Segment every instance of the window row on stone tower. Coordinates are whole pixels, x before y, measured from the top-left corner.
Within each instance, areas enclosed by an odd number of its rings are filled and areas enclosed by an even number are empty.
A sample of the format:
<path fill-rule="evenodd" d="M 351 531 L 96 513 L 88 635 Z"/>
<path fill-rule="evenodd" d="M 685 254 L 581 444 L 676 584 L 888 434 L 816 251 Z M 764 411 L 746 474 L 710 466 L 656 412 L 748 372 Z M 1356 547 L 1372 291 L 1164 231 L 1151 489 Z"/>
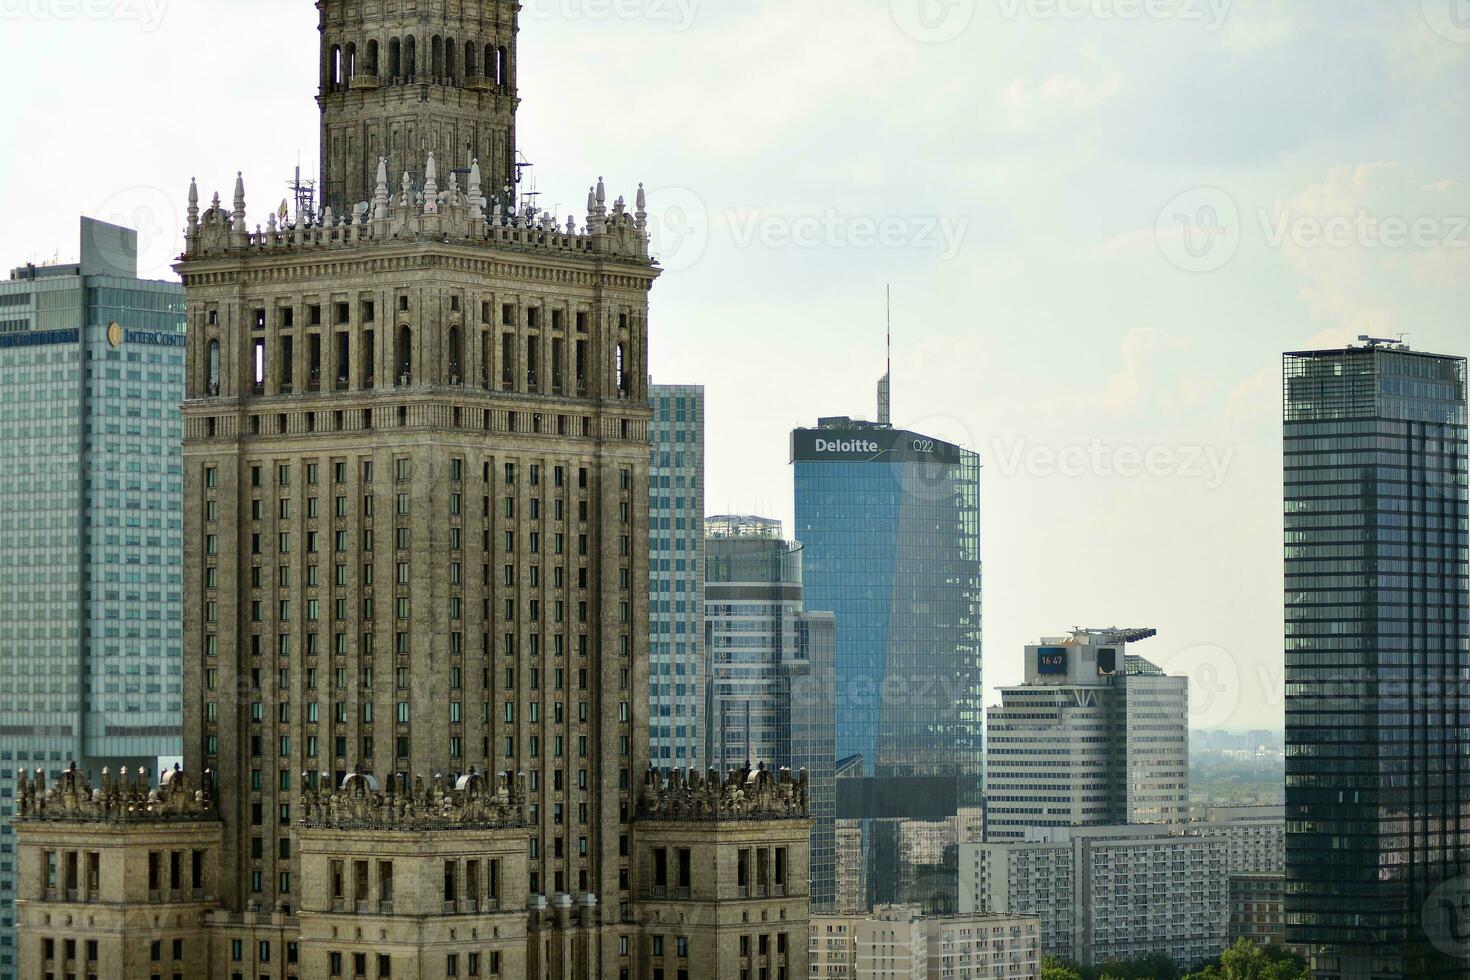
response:
<path fill-rule="evenodd" d="M 518 339 L 514 333 L 500 333 L 498 357 L 489 331 L 481 331 L 478 385 L 483 388 L 538 393 L 586 395 L 588 379 L 588 341 L 580 338 L 569 344 L 560 337 L 549 338 L 549 366 L 545 362 L 542 338 L 533 335 Z M 280 358 L 272 370 L 264 338 L 253 341 L 250 369 L 253 394 L 292 393 L 298 386 L 305 391 L 372 389 L 376 386 L 374 333 L 368 331 L 360 338 L 362 372 L 355 386 L 352 382 L 352 337 L 343 331 L 336 334 L 330 352 L 324 351 L 322 334 L 307 334 L 304 365 L 298 363 L 293 335 L 280 337 Z M 393 386 L 406 387 L 425 382 L 415 374 L 413 328 L 405 323 L 398 328 L 393 353 Z M 467 384 L 464 335 L 458 326 L 450 326 L 446 340 L 447 385 L 460 386 Z M 217 396 L 222 390 L 220 340 L 210 339 L 208 349 L 206 391 Z M 620 342 L 614 347 L 613 364 L 617 394 L 626 398 L 632 387 L 625 345 Z M 304 384 L 298 382 L 298 372 L 304 376 Z M 491 365 L 498 360 L 498 373 Z"/>
<path fill-rule="evenodd" d="M 346 91 L 360 78 L 367 77 L 389 84 L 406 84 L 423 81 L 452 86 L 458 86 L 480 80 L 492 87 L 504 89 L 511 85 L 510 54 L 506 46 L 469 41 L 461 42 L 435 34 L 427 43 L 427 52 L 420 52 L 418 39 L 412 34 L 402 38 L 392 36 L 383 47 L 377 39 L 369 40 L 360 49 L 357 43 L 335 44 L 330 48 L 324 83 L 326 93 Z"/>

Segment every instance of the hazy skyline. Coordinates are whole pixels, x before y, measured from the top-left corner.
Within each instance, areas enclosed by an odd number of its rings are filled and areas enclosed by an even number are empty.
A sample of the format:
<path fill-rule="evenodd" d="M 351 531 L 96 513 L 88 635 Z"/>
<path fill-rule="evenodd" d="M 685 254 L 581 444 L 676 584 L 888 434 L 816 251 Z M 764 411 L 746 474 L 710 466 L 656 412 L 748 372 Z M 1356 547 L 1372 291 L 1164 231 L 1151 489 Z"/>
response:
<path fill-rule="evenodd" d="M 1281 725 L 1280 352 L 1402 332 L 1416 348 L 1470 354 L 1470 153 L 1464 94 L 1470 84 L 1470 13 L 1465 0 L 1349 0 L 1330 6 L 1234 0 L 747 0 L 527 0 L 522 16 L 520 143 L 546 207 L 581 218 L 588 185 L 604 174 L 612 197 L 647 185 L 667 272 L 653 292 L 653 375 L 659 381 L 708 387 L 708 510 L 792 518 L 788 431 L 828 414 L 872 415 L 883 358 L 884 283 L 894 285 L 894 423 L 974 447 L 983 457 L 986 679 L 991 688 L 1020 681 L 1023 644 L 1077 626 L 1154 625 L 1162 634 L 1137 652 L 1197 677 L 1194 727 Z M 0 58 L 26 83 L 0 123 L 4 267 L 74 253 L 78 213 L 139 226 L 147 274 L 162 276 L 179 246 L 189 177 L 228 199 L 236 170 L 244 170 L 252 225 L 277 207 L 299 157 L 306 176 L 317 172 L 315 7 L 306 0 L 0 0 Z"/>

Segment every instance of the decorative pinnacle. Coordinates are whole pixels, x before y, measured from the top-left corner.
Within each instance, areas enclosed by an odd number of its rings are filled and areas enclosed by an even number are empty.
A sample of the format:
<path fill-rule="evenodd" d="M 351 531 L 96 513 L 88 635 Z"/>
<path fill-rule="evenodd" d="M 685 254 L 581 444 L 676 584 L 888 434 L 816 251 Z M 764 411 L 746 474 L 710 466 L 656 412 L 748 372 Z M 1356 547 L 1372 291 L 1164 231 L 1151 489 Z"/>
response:
<path fill-rule="evenodd" d="M 243 179 L 243 172 L 237 172 L 237 180 L 235 188 L 233 218 L 234 218 L 233 231 L 243 234 L 249 232 L 245 223 L 245 189 Z"/>
<path fill-rule="evenodd" d="M 483 195 L 481 185 L 482 175 L 477 158 L 472 161 L 469 177 L 469 185 L 467 191 L 469 207 L 473 218 L 477 220 L 483 220 L 482 199 Z"/>
<path fill-rule="evenodd" d="M 424 214 L 438 213 L 438 206 L 437 166 L 433 153 L 431 152 L 427 156 L 426 171 L 426 177 L 424 189 Z"/>
<path fill-rule="evenodd" d="M 199 220 L 199 193 L 196 179 L 191 177 L 191 180 L 188 193 L 188 225 L 191 229 L 197 227 Z"/>
<path fill-rule="evenodd" d="M 388 220 L 390 203 L 388 181 L 387 161 L 386 156 L 381 156 L 377 169 L 373 216 L 374 220 L 383 221 Z"/>

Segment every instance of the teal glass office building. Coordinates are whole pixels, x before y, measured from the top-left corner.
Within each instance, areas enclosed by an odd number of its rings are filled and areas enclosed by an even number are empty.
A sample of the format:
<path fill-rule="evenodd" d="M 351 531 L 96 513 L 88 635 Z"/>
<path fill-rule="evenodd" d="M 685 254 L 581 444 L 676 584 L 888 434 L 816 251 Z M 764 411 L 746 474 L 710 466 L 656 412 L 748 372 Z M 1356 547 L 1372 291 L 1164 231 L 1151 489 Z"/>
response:
<path fill-rule="evenodd" d="M 184 293 L 181 285 L 136 279 L 136 235 L 129 230 L 83 218 L 79 262 L 63 265 L 19 267 L 0 286 L 0 980 L 15 978 L 18 964 L 14 943 L 16 855 L 11 827 L 16 769 L 45 770 L 50 779 L 73 760 L 97 777 L 102 766 L 158 766 L 160 758 L 181 755 L 182 675 L 182 430 L 179 408 L 184 396 Z"/>
<path fill-rule="evenodd" d="M 1359 348 L 1288 353 L 1284 361 L 1286 792 L 1286 939 L 1313 950 L 1313 976 L 1325 980 L 1388 977 L 1462 979 L 1470 973 L 1470 709 L 1470 591 L 1467 587 L 1466 360 L 1408 350 L 1400 344 L 1371 341 Z"/>

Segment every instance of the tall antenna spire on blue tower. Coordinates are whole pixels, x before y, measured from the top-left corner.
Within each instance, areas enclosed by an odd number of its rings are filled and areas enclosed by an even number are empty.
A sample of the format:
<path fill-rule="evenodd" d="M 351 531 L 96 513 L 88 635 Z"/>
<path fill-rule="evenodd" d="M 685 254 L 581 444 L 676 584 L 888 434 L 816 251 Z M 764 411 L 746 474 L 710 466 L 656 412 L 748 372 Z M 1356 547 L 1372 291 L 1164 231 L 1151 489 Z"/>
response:
<path fill-rule="evenodd" d="M 886 354 L 886 366 L 885 373 L 878 385 L 878 422 L 883 425 L 891 425 L 891 382 L 892 348 L 891 295 L 891 284 L 887 288 Z"/>

